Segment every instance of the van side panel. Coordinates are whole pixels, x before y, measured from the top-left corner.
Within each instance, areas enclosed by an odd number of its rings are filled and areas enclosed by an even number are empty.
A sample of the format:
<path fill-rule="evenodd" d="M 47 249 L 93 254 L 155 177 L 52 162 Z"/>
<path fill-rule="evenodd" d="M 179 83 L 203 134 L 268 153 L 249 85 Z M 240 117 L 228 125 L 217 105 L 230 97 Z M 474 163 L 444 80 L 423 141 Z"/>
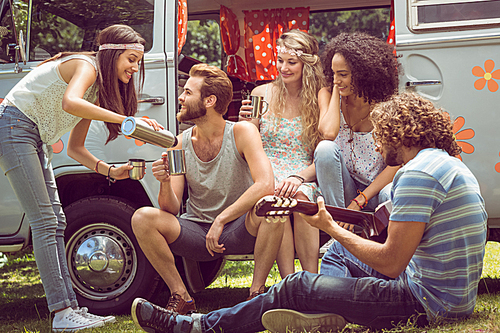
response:
<path fill-rule="evenodd" d="M 500 82 L 500 24 L 494 24 L 488 27 L 469 28 L 460 30 L 452 29 L 428 29 L 412 30 L 410 24 L 409 1 L 395 1 L 396 27 L 396 49 L 403 67 L 404 73 L 401 84 L 401 90 L 408 89 L 418 92 L 449 113 L 454 124 L 454 130 L 457 141 L 463 150 L 460 157 L 478 179 L 489 218 L 489 226 L 500 228 L 500 135 L 498 129 L 500 122 L 500 90 L 497 86 Z"/>

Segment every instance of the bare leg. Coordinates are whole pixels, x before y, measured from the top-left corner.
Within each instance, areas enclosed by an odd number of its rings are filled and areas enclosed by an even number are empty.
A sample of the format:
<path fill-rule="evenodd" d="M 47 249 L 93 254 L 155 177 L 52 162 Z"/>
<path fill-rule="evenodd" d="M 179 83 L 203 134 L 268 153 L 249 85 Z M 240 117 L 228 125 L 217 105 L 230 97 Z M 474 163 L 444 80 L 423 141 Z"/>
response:
<path fill-rule="evenodd" d="M 284 230 L 281 245 L 279 249 L 276 261 L 279 269 L 281 278 L 283 279 L 288 275 L 294 273 L 295 269 L 294 261 L 295 257 L 294 238 L 290 220 L 288 219 L 284 226 Z"/>
<path fill-rule="evenodd" d="M 256 236 L 256 240 L 254 250 L 254 271 L 252 283 L 250 290 L 250 294 L 255 291 L 258 291 L 261 286 L 265 284 L 266 280 L 274 262 L 276 260 L 278 251 L 280 247 L 283 236 L 284 224 L 278 221 L 277 223 L 267 223 L 264 218 L 256 216 L 253 210 L 247 215 L 245 223 L 247 229 L 251 235 Z"/>
<path fill-rule="evenodd" d="M 319 230 L 305 222 L 298 214 L 294 214 L 294 233 L 295 247 L 303 270 L 313 273 L 318 273 L 319 255 Z"/>
<path fill-rule="evenodd" d="M 180 224 L 175 216 L 159 209 L 150 207 L 144 207 L 137 210 L 132 217 L 132 228 L 142 250 L 152 265 L 168 286 L 172 294 L 177 293 L 186 301 L 190 301 L 192 299 L 187 290 L 175 265 L 175 259 L 168 245 L 176 240 L 180 234 Z"/>
<path fill-rule="evenodd" d="M 293 229 L 295 249 L 297 252 L 303 270 L 313 273 L 318 273 L 319 253 L 319 231 L 317 228 L 313 227 L 303 220 L 300 215 L 294 213 L 294 227 Z M 294 198 L 309 201 L 306 195 L 298 191 Z"/>

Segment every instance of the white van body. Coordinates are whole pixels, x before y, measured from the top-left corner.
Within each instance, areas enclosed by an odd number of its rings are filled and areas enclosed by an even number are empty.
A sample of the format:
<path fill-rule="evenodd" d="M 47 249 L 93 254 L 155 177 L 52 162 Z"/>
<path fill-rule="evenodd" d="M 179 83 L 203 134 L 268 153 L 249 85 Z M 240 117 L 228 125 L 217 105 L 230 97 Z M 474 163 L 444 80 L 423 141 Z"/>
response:
<path fill-rule="evenodd" d="M 486 206 L 490 231 L 490 240 L 500 241 L 500 162 L 500 90 L 498 86 L 500 82 L 500 1 L 436 1 L 396 0 L 395 5 L 396 49 L 403 67 L 404 75 L 401 80 L 401 90 L 406 89 L 414 90 L 439 106 L 449 113 L 455 125 L 455 134 L 457 141 L 462 148 L 461 158 L 478 180 Z M 488 72 L 485 68 L 485 64 L 494 65 Z"/>
<path fill-rule="evenodd" d="M 136 297 L 150 298 L 164 284 L 138 247 L 130 227 L 130 218 L 136 208 L 147 205 L 158 207 L 157 198 L 159 184 L 148 170 L 164 149 L 122 137 L 104 146 L 107 131 L 103 123 L 92 121 L 85 146 L 97 157 L 111 164 L 125 164 L 129 158 L 144 158 L 147 162 L 147 174 L 141 181 L 123 180 L 110 185 L 104 178 L 68 157 L 65 150 L 68 134 L 59 142 L 52 162 L 62 203 L 68 219 L 68 226 L 66 234 L 67 256 L 74 285 L 81 306 L 87 306 L 93 313 L 128 312 L 132 301 Z M 474 147 L 473 152 L 460 155 L 479 180 L 489 216 L 489 228 L 500 228 L 500 147 L 500 140 L 495 127 L 500 124 L 499 117 L 500 91 L 492 92 L 486 87 L 480 90 L 474 87 L 475 80 L 481 79 L 471 73 L 475 66 L 483 67 L 487 59 L 495 61 L 495 71 L 500 67 L 500 14 L 482 21 L 464 21 L 451 27 L 437 23 L 415 25 L 419 6 L 466 5 L 473 1 L 395 0 L 396 46 L 405 73 L 401 81 L 401 89 L 414 89 L 444 108 L 453 118 L 461 117 L 466 121 L 457 134 L 457 140 L 462 140 Z M 142 21 L 142 25 L 152 24 L 145 34 L 148 44 L 144 62 L 146 75 L 137 117 L 154 118 L 176 135 L 181 127 L 176 120 L 178 88 L 179 62 L 177 55 L 177 0 L 135 0 L 130 2 L 147 9 L 123 22 L 128 25 L 136 16 L 145 15 L 149 18 Z M 56 15 L 69 20 L 80 2 L 69 0 L 30 0 L 27 5 L 23 2 L 29 17 L 24 34 L 27 40 L 26 51 L 28 58 L 26 64 L 13 59 L 0 64 L 0 100 L 27 73 L 41 61 L 37 58 L 47 52 L 39 45 L 35 47 L 32 43 L 44 22 L 33 23 L 44 15 L 43 6 L 48 4 Z M 189 18 L 217 18 L 221 4 L 232 9 L 239 19 L 240 31 L 243 31 L 243 10 L 310 6 L 311 12 L 369 7 L 391 6 L 391 0 L 319 0 L 307 4 L 302 1 L 226 0 L 220 1 L 188 0 Z M 0 177 L 0 252 L 16 252 L 31 244 L 29 226 L 6 177 Z M 178 257 L 178 268 L 192 292 L 202 290 L 216 278 L 224 260 L 205 263 L 191 262 Z M 108 14 L 104 4 L 113 5 L 110 0 L 94 0 L 85 3 L 90 7 L 103 5 L 102 9 L 93 9 L 97 16 L 102 15 L 102 23 L 94 17 L 96 29 L 118 22 L 106 20 Z M 1 27 L 7 23 L 5 7 L 10 0 L 0 0 L 0 39 L 5 31 Z M 250 255 L 226 257 L 231 260 L 251 259 Z M 491 5 L 498 7 L 500 1 L 476 1 Z M 469 139 L 464 139 L 471 131 L 459 133 L 465 129 L 472 129 L 475 135 Z M 86 34 L 95 31 L 83 31 L 84 42 L 93 42 Z M 495 240 L 500 240 L 500 235 L 492 231 Z M 20 43 L 16 41 L 10 45 L 11 49 Z M 52 33 L 64 37 L 63 32 Z"/>

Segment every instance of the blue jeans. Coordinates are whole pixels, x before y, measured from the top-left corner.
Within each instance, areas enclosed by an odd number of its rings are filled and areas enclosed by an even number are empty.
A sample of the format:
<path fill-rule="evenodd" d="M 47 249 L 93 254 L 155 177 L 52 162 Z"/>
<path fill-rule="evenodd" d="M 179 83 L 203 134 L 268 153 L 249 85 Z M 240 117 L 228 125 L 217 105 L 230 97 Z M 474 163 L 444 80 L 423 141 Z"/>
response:
<path fill-rule="evenodd" d="M 201 317 L 202 332 L 217 332 L 232 333 L 258 332 L 266 329 L 262 326 L 261 319 L 264 312 L 273 309 L 292 309 L 300 312 L 313 313 L 333 313 L 344 317 L 348 322 L 371 327 L 376 329 L 391 328 L 399 322 L 405 322 L 412 316 L 418 316 L 417 325 L 427 325 L 425 310 L 404 282 L 404 273 L 396 279 L 390 279 L 365 265 L 358 260 L 336 241 L 330 248 L 323 258 L 330 262 L 328 269 L 321 268 L 321 272 L 326 271 L 333 275 L 319 274 L 313 274 L 306 271 L 299 272 L 288 276 L 279 283 L 271 287 L 267 293 L 260 295 L 249 301 L 243 302 L 231 308 L 227 308 L 214 311 Z"/>
<path fill-rule="evenodd" d="M 5 173 L 29 221 L 32 234 L 33 246 L 37 265 L 45 292 L 48 305 L 50 311 L 59 310 L 70 306 L 76 308 L 78 304 L 72 286 L 65 254 L 64 233 L 66 226 L 66 221 L 59 198 L 52 168 L 50 164 L 45 169 L 46 157 L 42 149 L 42 143 L 37 126 L 18 109 L 10 106 L 0 106 L 0 167 Z"/>
<path fill-rule="evenodd" d="M 357 196 L 357 190 L 364 191 L 368 185 L 363 184 L 352 178 L 350 173 L 346 166 L 339 146 L 334 141 L 324 140 L 317 145 L 314 155 L 314 161 L 316 169 L 316 175 L 319 187 L 327 205 L 344 208 L 348 206 L 351 200 Z M 380 191 L 378 195 L 370 199 L 365 209 L 367 211 L 374 211 L 379 204 L 390 199 L 390 193 L 392 184 L 388 184 Z"/>

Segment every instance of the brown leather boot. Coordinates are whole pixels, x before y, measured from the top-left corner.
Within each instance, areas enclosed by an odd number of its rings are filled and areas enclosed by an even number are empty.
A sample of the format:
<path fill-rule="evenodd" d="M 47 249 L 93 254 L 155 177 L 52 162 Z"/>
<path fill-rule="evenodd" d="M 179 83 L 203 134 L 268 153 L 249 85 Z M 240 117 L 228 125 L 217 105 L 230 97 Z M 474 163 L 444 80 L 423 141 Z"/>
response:
<path fill-rule="evenodd" d="M 252 292 L 246 300 L 247 301 L 248 301 L 256 297 L 261 294 L 265 293 L 265 285 L 263 285 L 256 291 Z"/>
<path fill-rule="evenodd" d="M 178 294 L 175 293 L 171 295 L 171 296 L 166 307 L 166 310 L 176 312 L 181 315 L 184 315 L 196 312 L 196 307 L 194 299 L 193 298 L 191 302 L 187 302 Z"/>

